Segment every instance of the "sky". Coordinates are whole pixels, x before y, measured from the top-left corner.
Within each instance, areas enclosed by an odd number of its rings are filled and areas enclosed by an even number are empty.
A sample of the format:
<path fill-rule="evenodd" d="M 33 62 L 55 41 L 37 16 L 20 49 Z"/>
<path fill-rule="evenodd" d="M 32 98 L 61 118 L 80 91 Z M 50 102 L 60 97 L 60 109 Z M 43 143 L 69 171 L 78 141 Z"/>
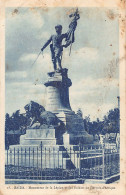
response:
<path fill-rule="evenodd" d="M 73 111 L 77 111 L 80 107 L 84 117 L 90 115 L 91 120 L 95 120 L 98 118 L 102 120 L 104 115 L 111 109 L 117 107 L 117 97 L 119 94 L 119 69 L 118 65 L 119 51 L 119 39 L 118 16 L 118 9 L 98 8 L 79 8 L 80 17 L 75 33 L 75 41 L 72 46 L 71 54 L 69 57 L 69 48 L 64 49 L 62 61 L 62 68 L 68 68 L 68 75 L 72 82 L 72 85 L 69 90 L 70 102 Z M 47 78 L 47 72 L 53 71 L 53 65 L 52 65 L 49 47 L 44 50 L 43 57 L 41 54 L 34 65 L 32 65 L 45 42 L 47 41 L 52 34 L 55 34 L 55 25 L 60 24 L 63 26 L 63 33 L 67 32 L 70 21 L 69 14 L 74 10 L 71 8 L 20 8 L 12 7 L 10 8 L 6 8 L 5 45 L 5 60 L 6 78 L 5 82 L 6 88 L 6 112 L 11 115 L 14 112 L 19 109 L 24 113 L 24 106 L 32 100 L 44 106 L 46 105 L 46 90 L 44 83 Z"/>

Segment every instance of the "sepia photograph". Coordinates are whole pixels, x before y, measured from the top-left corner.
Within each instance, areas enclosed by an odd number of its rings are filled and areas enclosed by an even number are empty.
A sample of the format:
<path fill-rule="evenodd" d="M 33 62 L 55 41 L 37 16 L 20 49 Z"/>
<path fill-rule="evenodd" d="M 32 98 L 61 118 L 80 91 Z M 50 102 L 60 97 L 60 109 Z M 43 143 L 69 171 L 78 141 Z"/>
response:
<path fill-rule="evenodd" d="M 33 181 L 43 182 L 66 183 L 74 183 L 95 182 L 96 179 L 100 182 L 114 182 L 119 179 L 120 167 L 119 153 L 120 145 L 120 133 L 119 116 L 120 110 L 119 83 L 119 69 L 118 65 L 119 53 L 119 36 L 118 17 L 112 20 L 118 13 L 117 9 L 91 8 L 50 8 L 46 9 L 36 8 L 6 8 L 6 73 L 6 80 L 5 84 L 6 94 L 5 141 L 5 152 L 6 156 L 5 177 L 7 183 L 16 182 L 27 183 Z"/>
<path fill-rule="evenodd" d="M 83 194 L 85 190 L 89 190 L 85 193 L 100 194 L 99 190 L 108 189 L 108 195 L 110 190 L 112 195 L 119 194 L 111 191 L 121 184 L 121 170 L 123 170 L 121 163 L 125 163 L 121 156 L 121 144 L 125 138 L 125 134 L 121 133 L 125 127 L 122 123 L 124 118 L 122 104 L 125 100 L 123 95 L 121 81 L 124 77 L 120 76 L 123 69 L 119 68 L 124 58 L 120 57 L 121 48 L 120 43 L 120 18 L 123 23 L 122 17 L 118 6 L 86 6 L 67 4 L 59 3 L 58 6 L 25 5 L 6 6 L 4 10 L 5 24 L 4 39 L 5 43 L 4 52 L 4 72 L 3 76 L 5 97 L 2 105 L 4 109 L 2 113 L 3 119 L 1 125 L 4 139 L 2 143 L 4 158 L 2 165 L 4 172 L 2 176 L 7 193 L 2 192 L 2 194 L 8 194 L 10 190 L 28 190 L 28 194 L 34 194 L 32 190 L 47 190 L 46 194 L 50 194 L 49 189 L 57 191 L 53 194 L 64 194 L 66 190 L 71 190 L 71 194 Z M 124 28 L 121 32 L 123 37 Z M 57 192 L 61 189 L 61 193 Z"/>

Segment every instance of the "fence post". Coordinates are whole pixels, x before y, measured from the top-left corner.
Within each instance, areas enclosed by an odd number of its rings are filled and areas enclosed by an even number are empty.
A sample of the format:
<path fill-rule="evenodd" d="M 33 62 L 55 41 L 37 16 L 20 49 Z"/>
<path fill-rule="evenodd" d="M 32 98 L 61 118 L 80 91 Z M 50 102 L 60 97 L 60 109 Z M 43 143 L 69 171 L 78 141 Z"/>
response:
<path fill-rule="evenodd" d="M 49 150 L 49 168 L 51 168 L 50 159 L 50 147 Z M 59 169 L 59 164 L 58 167 Z"/>
<path fill-rule="evenodd" d="M 19 172 L 19 147 L 18 149 L 18 174 Z"/>
<path fill-rule="evenodd" d="M 55 170 L 55 148 L 53 146 L 53 167 Z"/>
<path fill-rule="evenodd" d="M 29 164 L 28 168 L 29 172 L 29 180 L 30 178 L 31 173 L 30 166 L 30 146 L 29 148 L 29 155 L 28 153 L 29 160 Z"/>
<path fill-rule="evenodd" d="M 14 148 L 14 167 L 15 165 L 15 146 Z"/>
<path fill-rule="evenodd" d="M 104 168 L 105 163 L 104 158 L 105 157 L 104 152 L 105 154 L 104 147 L 104 143 L 102 146 L 102 163 L 103 161 L 102 166 L 102 179 L 106 178 L 105 177 Z"/>
<path fill-rule="evenodd" d="M 7 149 L 7 168 L 8 166 L 8 147 Z"/>
<path fill-rule="evenodd" d="M 37 148 L 37 171 L 38 169 L 38 146 Z"/>
<path fill-rule="evenodd" d="M 58 150 L 58 169 L 59 167 L 59 148 Z"/>
<path fill-rule="evenodd" d="M 41 180 L 42 178 L 42 140 L 40 145 L 41 153 Z"/>
<path fill-rule="evenodd" d="M 79 142 L 79 177 L 81 177 L 81 144 Z"/>
<path fill-rule="evenodd" d="M 46 168 L 46 146 L 45 149 L 45 163 L 44 168 Z"/>
<path fill-rule="evenodd" d="M 25 150 L 25 168 L 27 166 L 26 163 L 26 147 Z"/>

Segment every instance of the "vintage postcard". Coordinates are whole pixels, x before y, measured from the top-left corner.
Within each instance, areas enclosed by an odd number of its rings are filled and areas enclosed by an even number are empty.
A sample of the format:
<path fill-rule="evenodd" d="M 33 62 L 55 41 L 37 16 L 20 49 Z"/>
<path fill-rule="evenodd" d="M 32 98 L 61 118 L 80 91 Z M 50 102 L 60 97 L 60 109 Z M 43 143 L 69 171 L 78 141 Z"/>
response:
<path fill-rule="evenodd" d="M 1 31 L 0 52 L 1 61 L 0 68 L 0 89 L 1 93 L 0 100 L 1 105 L 0 110 L 1 133 L 0 148 L 1 152 L 0 165 L 0 194 L 58 194 L 110 194 L 114 195 L 119 194 L 125 194 L 125 135 L 125 51 L 126 47 L 125 38 L 125 1 L 121 0 L 110 0 L 105 2 L 101 0 L 85 2 L 80 0 L 76 1 L 71 0 L 55 1 L 36 1 L 34 0 L 24 1 L 3 1 L 1 1 L 0 27 Z"/>

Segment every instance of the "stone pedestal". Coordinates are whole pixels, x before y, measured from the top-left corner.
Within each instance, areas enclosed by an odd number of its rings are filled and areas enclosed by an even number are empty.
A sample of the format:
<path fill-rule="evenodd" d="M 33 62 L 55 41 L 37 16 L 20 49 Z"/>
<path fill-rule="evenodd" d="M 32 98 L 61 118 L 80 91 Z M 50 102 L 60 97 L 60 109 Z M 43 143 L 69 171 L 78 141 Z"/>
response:
<path fill-rule="evenodd" d="M 58 72 L 52 72 L 48 73 L 48 82 L 47 80 L 44 84 L 46 87 L 46 110 L 56 114 L 61 114 L 61 118 L 64 118 L 62 114 L 72 112 L 70 105 L 69 98 L 69 88 L 72 84 L 71 80 L 68 78 L 67 73 L 68 70 L 66 69 L 62 69 L 62 71 Z"/>
<path fill-rule="evenodd" d="M 40 145 L 42 141 L 42 145 L 56 145 L 55 129 L 51 129 L 49 128 L 47 129 L 30 129 L 26 130 L 26 134 L 25 135 L 21 135 L 20 138 L 20 145 Z"/>
<path fill-rule="evenodd" d="M 20 145 L 13 145 L 9 147 L 11 149 L 15 147 L 16 148 L 20 148 L 24 149 L 30 147 L 36 147 L 41 145 L 42 144 L 44 146 L 56 146 L 57 142 L 57 139 L 55 133 L 55 129 L 51 128 L 43 129 L 31 129 L 33 128 L 25 130 L 27 131 L 25 135 L 21 135 L 20 138 Z"/>
<path fill-rule="evenodd" d="M 52 72 L 48 73 L 48 82 L 47 80 L 44 84 L 46 87 L 46 110 L 51 112 L 57 115 L 57 116 L 60 120 L 64 122 L 65 125 L 69 127 L 68 123 L 71 121 L 71 117 L 75 114 L 74 113 L 71 108 L 69 100 L 69 88 L 72 84 L 71 80 L 69 79 L 67 74 L 68 70 L 69 69 L 62 69 L 62 71 L 56 72 Z"/>

